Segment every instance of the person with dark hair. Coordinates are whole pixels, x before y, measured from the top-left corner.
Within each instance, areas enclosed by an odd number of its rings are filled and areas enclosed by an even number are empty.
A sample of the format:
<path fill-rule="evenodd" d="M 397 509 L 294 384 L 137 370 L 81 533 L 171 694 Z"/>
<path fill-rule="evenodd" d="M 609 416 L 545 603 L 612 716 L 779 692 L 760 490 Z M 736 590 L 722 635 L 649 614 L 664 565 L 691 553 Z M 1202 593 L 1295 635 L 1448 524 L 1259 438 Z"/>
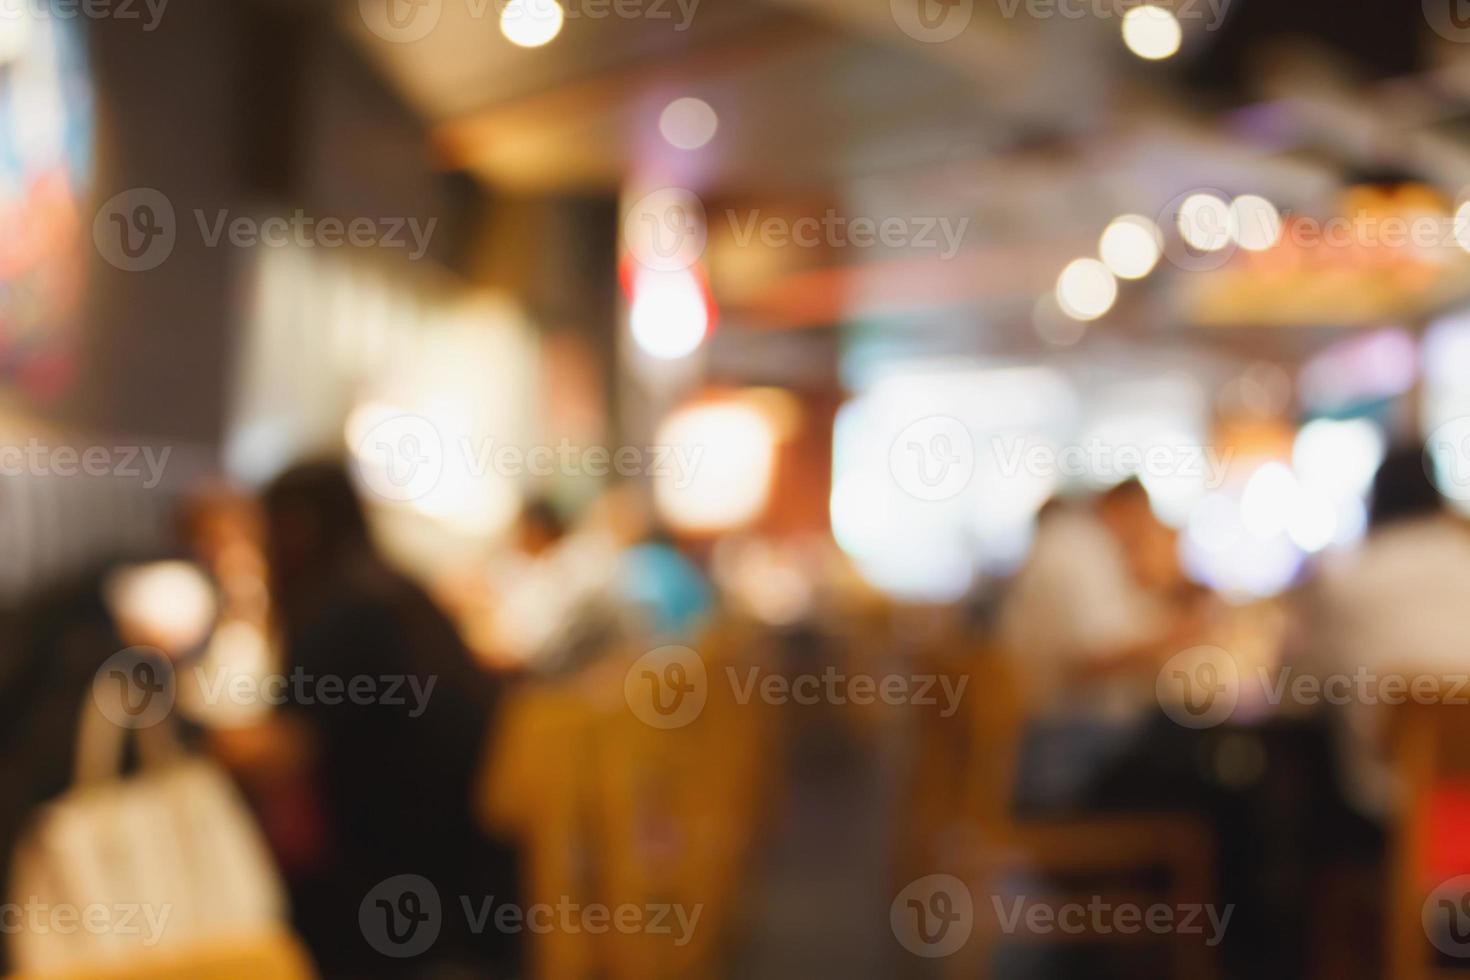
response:
<path fill-rule="evenodd" d="M 403 964 L 435 959 L 463 962 L 482 972 L 512 958 L 512 944 L 488 928 L 475 940 L 457 909 L 458 895 L 507 896 L 513 892 L 513 868 L 508 853 L 483 837 L 473 821 L 472 796 L 495 699 L 491 679 L 476 667 L 451 624 L 420 587 L 389 566 L 372 543 L 364 511 L 345 470 L 337 463 L 308 463 L 291 469 L 267 488 L 263 499 L 271 602 L 283 642 L 288 684 L 282 722 L 303 735 L 318 791 L 315 809 L 323 831 L 312 872 L 296 876 L 297 923 L 326 975 L 356 978 L 401 975 Z M 418 875 L 435 889 L 443 902 L 442 931 L 431 953 L 411 960 L 396 960 L 375 949 L 367 898 L 382 882 L 404 875 Z"/>
<path fill-rule="evenodd" d="M 1319 671 L 1333 675 L 1418 678 L 1470 673 L 1470 654 L 1464 640 L 1470 633 L 1470 528 L 1463 519 L 1449 512 L 1430 478 L 1422 446 L 1397 447 L 1387 455 L 1374 477 L 1368 537 L 1359 552 L 1341 563 L 1329 565 L 1303 599 L 1302 655 Z M 1393 813 L 1397 789 L 1385 737 L 1387 718 L 1381 705 L 1353 702 L 1334 714 L 1348 791 L 1355 806 L 1367 816 L 1382 819 Z"/>
<path fill-rule="evenodd" d="M 1388 453 L 1376 472 L 1371 490 L 1370 529 L 1377 531 L 1394 522 L 1434 516 L 1443 512 L 1443 499 L 1430 476 L 1430 465 L 1421 446 L 1411 444 L 1397 447 Z"/>
<path fill-rule="evenodd" d="M 1000 611 L 1000 633 L 1026 697 L 1028 721 L 1017 807 L 1045 811 L 1084 808 L 1096 802 L 1101 777 L 1137 749 L 1143 731 L 1157 711 L 1156 680 L 1161 665 L 1170 656 L 1199 642 L 1203 624 L 1202 601 L 1178 567 L 1174 533 L 1154 516 L 1146 488 L 1137 480 L 1126 480 L 1086 503 L 1058 502 L 1047 505 L 1028 560 L 1009 587 Z"/>

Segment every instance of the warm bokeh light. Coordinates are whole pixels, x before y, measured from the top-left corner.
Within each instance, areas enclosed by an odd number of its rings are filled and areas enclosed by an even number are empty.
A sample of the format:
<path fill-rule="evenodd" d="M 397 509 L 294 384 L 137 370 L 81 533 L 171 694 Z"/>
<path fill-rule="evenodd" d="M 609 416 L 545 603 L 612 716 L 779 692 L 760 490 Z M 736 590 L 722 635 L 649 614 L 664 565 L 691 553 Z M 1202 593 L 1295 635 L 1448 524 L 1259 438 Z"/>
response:
<path fill-rule="evenodd" d="M 180 655 L 196 647 L 209 636 L 217 611 L 214 588 L 195 565 L 181 561 L 167 561 L 126 568 L 113 573 L 107 580 L 105 591 L 113 614 L 118 620 L 124 637 L 128 642 L 159 647 L 172 655 Z"/>
<path fill-rule="evenodd" d="M 1179 21 L 1170 10 L 1156 5 L 1148 4 L 1128 10 L 1122 21 L 1122 33 L 1125 44 L 1138 57 L 1148 60 L 1159 60 L 1168 58 L 1179 50 L 1182 40 L 1182 30 Z"/>
<path fill-rule="evenodd" d="M 1230 205 L 1216 195 L 1205 193 L 1190 194 L 1182 203 L 1177 218 L 1178 229 L 1185 242 L 1197 250 L 1208 252 L 1219 251 L 1227 246 L 1232 236 L 1232 219 Z"/>
<path fill-rule="evenodd" d="M 556 0 L 508 0 L 501 12 L 500 27 L 503 36 L 517 46 L 528 48 L 540 47 L 550 42 L 559 34 L 563 26 L 565 17 L 564 10 Z"/>
<path fill-rule="evenodd" d="M 1157 265 L 1162 249 L 1161 237 L 1156 225 L 1145 216 L 1129 214 L 1119 217 L 1109 224 L 1100 237 L 1099 246 L 1099 257 L 1116 276 L 1126 279 L 1141 279 Z"/>
<path fill-rule="evenodd" d="M 629 317 L 630 329 L 634 340 L 641 350 L 659 360 L 672 360 L 687 356 L 699 347 L 707 333 L 710 317 L 705 293 L 695 274 L 687 269 L 665 272 L 641 269 L 635 275 Z"/>
<path fill-rule="evenodd" d="M 687 472 L 660 474 L 654 482 L 654 500 L 662 517 L 674 528 L 690 532 L 708 533 L 741 527 L 759 516 L 769 496 L 774 470 L 776 437 L 765 413 L 744 400 L 694 405 L 672 413 L 659 428 L 655 438 L 658 446 L 671 448 L 694 462 Z"/>
<path fill-rule="evenodd" d="M 1263 251 L 1273 246 L 1279 240 L 1282 229 L 1282 219 L 1278 210 L 1269 200 L 1257 195 L 1240 195 L 1231 203 L 1229 227 L 1238 245 L 1249 251 Z"/>
<path fill-rule="evenodd" d="M 662 112 L 659 119 L 659 129 L 665 140 L 676 148 L 687 150 L 697 149 L 707 144 L 714 136 L 718 126 L 718 118 L 712 107 L 701 99 L 690 97 L 675 99 Z"/>
<path fill-rule="evenodd" d="M 1117 299 L 1117 283 L 1113 274 L 1106 265 L 1095 259 L 1078 259 L 1068 264 L 1058 278 L 1056 292 L 1058 304 L 1067 315 L 1079 320 L 1093 320 L 1107 313 Z"/>

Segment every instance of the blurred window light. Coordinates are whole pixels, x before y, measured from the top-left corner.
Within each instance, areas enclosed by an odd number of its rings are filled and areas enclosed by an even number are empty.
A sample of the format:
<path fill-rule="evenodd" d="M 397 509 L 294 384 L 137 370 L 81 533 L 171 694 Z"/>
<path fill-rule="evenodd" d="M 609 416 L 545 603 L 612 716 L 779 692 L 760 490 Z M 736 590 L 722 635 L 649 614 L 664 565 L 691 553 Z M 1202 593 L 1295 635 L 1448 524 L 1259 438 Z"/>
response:
<path fill-rule="evenodd" d="M 1099 255 L 1110 271 L 1120 278 L 1133 280 L 1143 278 L 1155 267 L 1161 255 L 1162 243 L 1158 228 L 1149 218 L 1135 214 L 1127 214 L 1114 219 L 1103 232 L 1099 242 Z"/>
<path fill-rule="evenodd" d="M 1197 193 L 1187 196 L 1181 204 L 1177 218 L 1177 225 L 1181 235 L 1186 243 L 1199 251 L 1208 252 L 1220 251 L 1228 245 L 1233 233 L 1231 206 L 1215 194 Z"/>
<path fill-rule="evenodd" d="M 976 367 L 961 369 L 907 363 L 845 403 L 836 418 L 833 443 L 833 489 L 829 508 L 834 537 L 865 580 L 890 596 L 909 601 L 950 601 L 966 593 L 978 571 L 1005 572 L 1024 556 L 1037 510 L 1057 484 L 1056 471 L 1029 465 L 1028 451 L 1053 446 L 1075 425 L 1075 393 L 1063 377 L 1050 369 L 1024 367 Z M 959 467 L 958 479 L 944 484 L 945 494 L 935 495 L 921 477 L 943 474 L 943 467 Z M 914 470 L 908 449 L 927 450 L 930 470 Z"/>
<path fill-rule="evenodd" d="M 1211 492 L 1194 508 L 1180 543 L 1180 556 L 1187 572 L 1193 579 L 1218 590 L 1231 601 L 1248 601 L 1275 595 L 1290 585 L 1301 567 L 1302 551 L 1287 534 L 1280 532 L 1264 537 L 1253 534 L 1246 526 L 1244 501 L 1238 501 L 1230 489 Z M 1261 523 L 1263 517 L 1276 517 L 1257 513 L 1254 521 Z M 1277 477 L 1266 477 L 1267 488 Z"/>
<path fill-rule="evenodd" d="M 1367 492 L 1386 451 L 1386 438 L 1378 426 L 1365 417 L 1345 420 L 1316 419 L 1303 426 L 1295 437 L 1292 453 L 1292 465 L 1302 485 L 1313 490 L 1340 496 L 1361 495 Z"/>
<path fill-rule="evenodd" d="M 698 98 L 684 97 L 672 101 L 662 112 L 659 119 L 659 129 L 666 142 L 679 149 L 694 150 L 706 145 L 714 136 L 718 127 L 718 118 L 713 108 L 706 102 Z"/>
<path fill-rule="evenodd" d="M 1283 463 L 1271 461 L 1260 466 L 1247 481 L 1240 505 L 1242 523 L 1248 532 L 1258 538 L 1266 539 L 1278 535 L 1286 529 L 1297 500 L 1299 486 L 1293 472 Z"/>
<path fill-rule="evenodd" d="M 1230 221 L 1229 226 L 1237 244 L 1249 251 L 1264 251 L 1274 246 L 1280 237 L 1282 229 L 1282 218 L 1276 207 L 1268 200 L 1261 196 L 1248 194 L 1236 197 L 1230 205 Z"/>
<path fill-rule="evenodd" d="M 659 428 L 655 438 L 659 447 L 669 447 L 694 463 L 686 472 L 678 469 L 658 475 L 654 483 L 654 498 L 660 514 L 672 527 L 689 532 L 708 533 L 739 528 L 757 519 L 765 508 L 770 493 L 775 467 L 776 435 L 767 414 L 747 401 L 733 401 L 691 405 L 673 412 Z"/>
<path fill-rule="evenodd" d="M 556 0 L 507 0 L 501 12 L 499 26 L 504 37 L 519 47 L 532 48 L 543 46 L 555 38 L 562 29 L 565 17 L 564 10 Z"/>
<path fill-rule="evenodd" d="M 694 352 L 704 341 L 710 322 L 710 310 L 704 287 L 691 269 L 684 269 L 664 272 L 641 268 L 635 273 L 629 316 L 629 324 L 633 339 L 640 349 L 658 360 L 672 360 L 682 358 Z"/>
<path fill-rule="evenodd" d="M 1172 11 L 1154 4 L 1147 4 L 1130 9 L 1122 20 L 1122 35 L 1127 48 L 1137 56 L 1146 60 L 1162 60 L 1170 57 L 1179 51 L 1182 40 L 1182 27 Z"/>
<path fill-rule="evenodd" d="M 1291 507 L 1287 522 L 1287 532 L 1293 542 L 1306 553 L 1314 553 L 1321 551 L 1336 540 L 1338 532 L 1337 506 L 1330 495 L 1318 489 L 1299 488 Z"/>
<path fill-rule="evenodd" d="M 1078 320 L 1088 321 L 1096 319 L 1109 311 L 1116 301 L 1118 290 L 1116 279 L 1108 267 L 1096 259 L 1085 258 L 1075 260 L 1066 266 L 1057 280 L 1056 295 L 1058 304 L 1066 314 Z"/>

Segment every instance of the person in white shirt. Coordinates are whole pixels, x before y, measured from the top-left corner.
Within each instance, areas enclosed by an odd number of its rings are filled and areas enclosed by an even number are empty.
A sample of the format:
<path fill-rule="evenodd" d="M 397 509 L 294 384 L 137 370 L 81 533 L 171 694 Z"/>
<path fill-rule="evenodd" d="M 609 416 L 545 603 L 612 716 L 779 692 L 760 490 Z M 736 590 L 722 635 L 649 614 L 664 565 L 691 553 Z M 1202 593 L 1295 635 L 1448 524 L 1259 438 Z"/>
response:
<path fill-rule="evenodd" d="M 1451 693 L 1455 680 L 1470 673 L 1470 524 L 1446 511 L 1425 470 L 1419 447 L 1392 452 L 1375 477 L 1370 535 L 1360 551 L 1341 564 L 1325 568 L 1306 602 L 1303 644 L 1310 667 L 1320 674 L 1352 677 L 1350 700 L 1332 712 L 1345 788 L 1352 802 L 1364 815 L 1384 820 L 1393 813 L 1398 789 L 1389 761 L 1387 734 L 1391 711 L 1382 698 L 1389 678 L 1406 684 L 1432 677 Z"/>
<path fill-rule="evenodd" d="M 1029 559 L 1013 581 L 1000 609 L 1000 636 L 1007 655 L 1013 659 L 1027 701 L 1028 733 L 1023 755 L 1021 796 L 1043 806 L 1080 804 L 1099 775 L 1133 748 L 1143 725 L 1157 707 L 1155 683 L 1160 666 L 1170 656 L 1191 645 L 1198 632 L 1201 603 L 1178 569 L 1175 534 L 1154 517 L 1145 488 L 1135 480 L 1116 486 L 1087 506 L 1054 502 L 1044 509 Z"/>

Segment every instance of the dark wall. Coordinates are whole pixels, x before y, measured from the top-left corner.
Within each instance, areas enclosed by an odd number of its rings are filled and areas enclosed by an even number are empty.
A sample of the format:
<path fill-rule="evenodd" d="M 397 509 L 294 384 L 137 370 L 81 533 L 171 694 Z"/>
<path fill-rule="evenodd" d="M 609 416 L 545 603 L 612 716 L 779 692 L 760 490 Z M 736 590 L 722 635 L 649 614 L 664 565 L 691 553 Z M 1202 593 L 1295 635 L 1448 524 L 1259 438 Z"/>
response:
<path fill-rule="evenodd" d="M 226 424 L 232 359 L 248 309 L 247 276 L 257 249 L 208 243 L 196 211 L 212 226 L 220 210 L 253 218 L 302 210 L 312 218 L 438 219 L 427 255 L 415 265 L 401 249 L 365 249 L 360 256 L 411 276 L 430 266 L 461 265 L 467 230 L 479 217 L 479 189 L 460 176 L 437 172 L 429 155 L 426 127 L 326 17 L 331 8 L 322 5 L 219 2 L 169 4 L 156 30 L 145 33 L 134 23 L 106 19 L 89 23 L 98 122 L 96 191 L 84 222 L 90 237 L 93 213 L 115 195 L 133 188 L 155 188 L 171 202 L 176 230 L 174 249 L 156 268 L 125 272 L 93 248 L 78 383 L 62 414 L 66 420 L 98 432 L 126 433 L 217 446 Z"/>

